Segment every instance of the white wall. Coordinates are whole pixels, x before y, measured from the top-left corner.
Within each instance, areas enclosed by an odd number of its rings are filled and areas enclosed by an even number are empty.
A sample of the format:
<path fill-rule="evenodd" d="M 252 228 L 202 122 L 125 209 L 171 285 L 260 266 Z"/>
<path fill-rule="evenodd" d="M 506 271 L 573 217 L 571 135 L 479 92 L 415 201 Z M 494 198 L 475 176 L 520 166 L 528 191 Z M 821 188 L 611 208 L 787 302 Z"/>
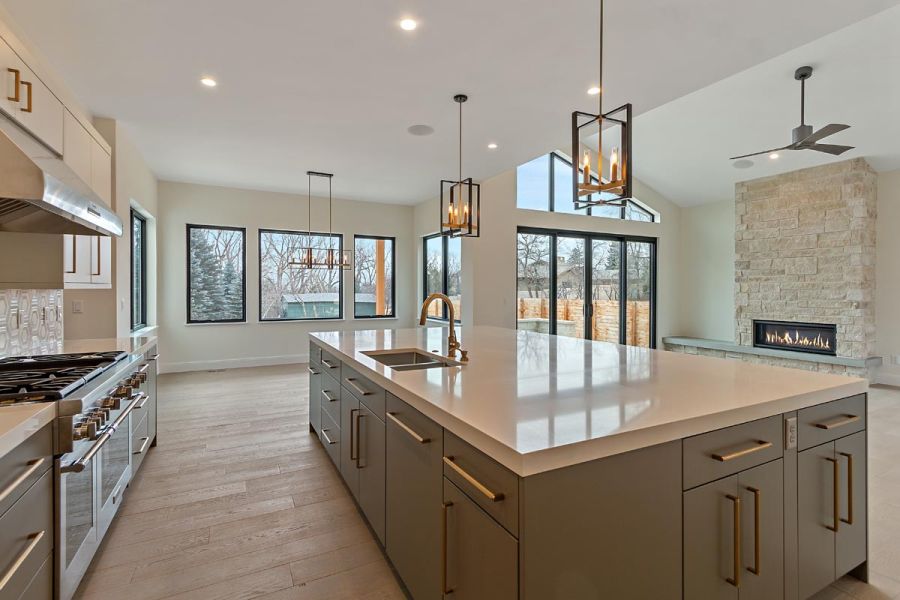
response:
<path fill-rule="evenodd" d="M 891 364 L 893 356 L 900 355 L 900 236 L 897 229 L 900 224 L 900 170 L 879 174 L 877 194 L 878 215 L 876 223 L 877 231 L 876 258 L 876 350 L 883 358 L 885 363 L 875 379 L 879 382 L 894 385 L 900 385 L 900 365 Z"/>
<path fill-rule="evenodd" d="M 635 197 L 661 214 L 659 224 L 520 209 L 516 208 L 516 169 L 511 169 L 481 183 L 481 217 L 482 235 L 478 238 L 464 238 L 462 245 L 463 297 L 462 324 L 490 325 L 516 328 L 516 234 L 519 226 L 651 237 L 658 238 L 657 338 L 678 333 L 679 327 L 678 295 L 679 241 L 680 208 L 641 182 L 635 181 Z M 417 297 L 421 302 L 423 250 L 420 237 L 438 231 L 438 198 L 416 206 L 415 231 L 417 243 Z"/>
<path fill-rule="evenodd" d="M 681 250 L 678 275 L 680 279 L 680 325 L 679 335 L 720 340 L 733 341 L 735 330 L 734 284 L 735 276 L 735 228 L 734 199 L 685 208 L 681 212 L 680 246 Z"/>
<path fill-rule="evenodd" d="M 305 362 L 308 352 L 308 332 L 319 330 L 411 327 L 418 306 L 415 292 L 416 252 L 413 240 L 413 207 L 365 202 L 334 200 L 334 232 L 343 234 L 345 248 L 352 248 L 354 234 L 396 236 L 396 319 L 353 319 L 353 280 L 351 270 L 344 274 L 344 320 L 325 321 L 259 322 L 258 275 L 258 228 L 265 228 L 307 231 L 307 196 L 168 182 L 159 182 L 159 218 L 158 219 L 160 289 L 159 333 L 162 370 L 166 371 L 193 370 L 254 365 Z M 238 324 L 186 324 L 186 223 L 247 227 L 246 304 L 247 322 Z M 327 199 L 313 198 L 312 231 L 327 231 Z"/>

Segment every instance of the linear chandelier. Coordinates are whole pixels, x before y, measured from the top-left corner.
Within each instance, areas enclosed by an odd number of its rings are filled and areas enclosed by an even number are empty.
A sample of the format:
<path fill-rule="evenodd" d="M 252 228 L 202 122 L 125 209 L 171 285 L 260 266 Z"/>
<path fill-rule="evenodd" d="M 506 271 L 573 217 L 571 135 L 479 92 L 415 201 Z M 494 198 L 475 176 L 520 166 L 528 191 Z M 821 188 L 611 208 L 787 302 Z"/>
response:
<path fill-rule="evenodd" d="M 453 97 L 454 102 L 459 103 L 459 162 L 458 179 L 454 181 L 448 180 L 441 180 L 440 225 L 441 234 L 451 237 L 480 237 L 480 184 L 474 183 L 472 178 L 463 179 L 462 174 L 462 105 L 468 100 L 468 96 L 464 94 L 458 94 Z"/>
<path fill-rule="evenodd" d="M 575 208 L 580 209 L 601 205 L 622 206 L 632 195 L 632 105 L 629 103 L 604 113 L 603 108 L 604 85 L 603 80 L 604 12 L 604 0 L 600 0 L 600 18 L 598 104 L 598 112 L 594 114 L 578 111 L 572 113 L 573 196 Z M 597 171 L 592 170 L 593 163 L 591 149 L 582 139 L 592 134 L 595 127 L 597 132 Z M 614 141 L 607 170 L 603 160 L 603 135 L 611 136 Z M 584 156 L 579 163 L 578 156 Z"/>
<path fill-rule="evenodd" d="M 328 247 L 305 246 L 300 248 L 298 260 L 290 262 L 291 266 L 306 269 L 351 269 L 351 258 L 350 251 L 333 248 L 332 223 L 332 182 L 333 174 L 313 171 L 307 171 L 308 179 L 308 218 L 307 241 L 311 244 L 313 235 L 311 231 L 311 209 L 312 197 L 311 190 L 313 177 L 326 178 L 328 182 L 328 202 L 329 210 Z"/>

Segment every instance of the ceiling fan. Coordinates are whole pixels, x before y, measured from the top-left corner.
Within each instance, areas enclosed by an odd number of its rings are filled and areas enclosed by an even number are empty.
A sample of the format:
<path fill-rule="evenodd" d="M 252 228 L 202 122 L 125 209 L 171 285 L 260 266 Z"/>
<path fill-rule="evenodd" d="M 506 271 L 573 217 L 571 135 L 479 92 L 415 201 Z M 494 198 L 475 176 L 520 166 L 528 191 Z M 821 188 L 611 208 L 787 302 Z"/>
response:
<path fill-rule="evenodd" d="M 841 124 L 829 124 L 814 132 L 812 126 L 805 124 L 805 81 L 812 76 L 813 70 L 811 66 L 802 66 L 795 71 L 794 78 L 801 82 L 801 124 L 792 130 L 792 143 L 786 146 L 753 153 L 734 157 L 729 160 L 740 159 L 787 150 L 813 150 L 834 155 L 839 155 L 854 148 L 850 146 L 816 143 L 822 139 L 849 128 L 849 125 Z"/>

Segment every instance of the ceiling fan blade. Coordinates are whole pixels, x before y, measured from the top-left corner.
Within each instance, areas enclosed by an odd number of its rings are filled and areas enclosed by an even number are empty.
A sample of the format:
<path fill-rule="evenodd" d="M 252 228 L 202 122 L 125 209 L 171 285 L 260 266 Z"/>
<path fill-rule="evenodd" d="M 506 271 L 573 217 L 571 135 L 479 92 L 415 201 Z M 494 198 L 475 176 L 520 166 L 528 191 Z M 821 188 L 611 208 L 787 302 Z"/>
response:
<path fill-rule="evenodd" d="M 808 149 L 826 153 L 833 155 L 839 155 L 855 147 L 849 146 L 826 144 L 811 144 L 802 146 L 802 149 Z"/>
<path fill-rule="evenodd" d="M 789 149 L 793 149 L 793 144 L 788 146 L 782 147 L 744 155 L 732 157 L 728 160 L 735 160 L 743 158 L 747 158 L 765 154 L 769 154 L 773 152 L 776 152 Z"/>
<path fill-rule="evenodd" d="M 798 145 L 802 147 L 812 144 L 820 140 L 844 130 L 845 130 L 851 127 L 849 125 L 841 124 L 830 124 L 821 128 L 799 142 Z"/>

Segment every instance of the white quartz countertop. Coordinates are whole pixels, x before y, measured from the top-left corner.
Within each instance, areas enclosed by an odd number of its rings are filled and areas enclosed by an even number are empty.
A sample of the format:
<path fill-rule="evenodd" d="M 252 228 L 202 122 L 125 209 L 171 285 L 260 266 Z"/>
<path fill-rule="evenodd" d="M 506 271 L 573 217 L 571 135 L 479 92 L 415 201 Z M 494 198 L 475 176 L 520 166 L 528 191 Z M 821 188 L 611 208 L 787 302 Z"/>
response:
<path fill-rule="evenodd" d="M 519 475 L 526 476 L 690 436 L 866 392 L 869 384 L 862 379 L 705 357 L 491 327 L 458 328 L 458 335 L 464 349 L 470 350 L 470 362 L 464 366 L 397 372 L 365 355 L 364 351 L 409 348 L 446 353 L 446 327 L 411 329 L 319 332 L 309 335 L 389 391 Z"/>
<path fill-rule="evenodd" d="M 55 418 L 57 405 L 54 401 L 42 403 L 24 404 L 0 407 L 0 458 L 3 457 Z"/>
<path fill-rule="evenodd" d="M 0 358 L 10 355 L 33 356 L 41 355 L 92 352 L 122 351 L 132 354 L 140 354 L 149 349 L 158 340 L 154 332 L 149 334 L 117 338 L 80 339 L 48 342 L 36 341 L 28 348 L 12 353 L 0 353 Z"/>

